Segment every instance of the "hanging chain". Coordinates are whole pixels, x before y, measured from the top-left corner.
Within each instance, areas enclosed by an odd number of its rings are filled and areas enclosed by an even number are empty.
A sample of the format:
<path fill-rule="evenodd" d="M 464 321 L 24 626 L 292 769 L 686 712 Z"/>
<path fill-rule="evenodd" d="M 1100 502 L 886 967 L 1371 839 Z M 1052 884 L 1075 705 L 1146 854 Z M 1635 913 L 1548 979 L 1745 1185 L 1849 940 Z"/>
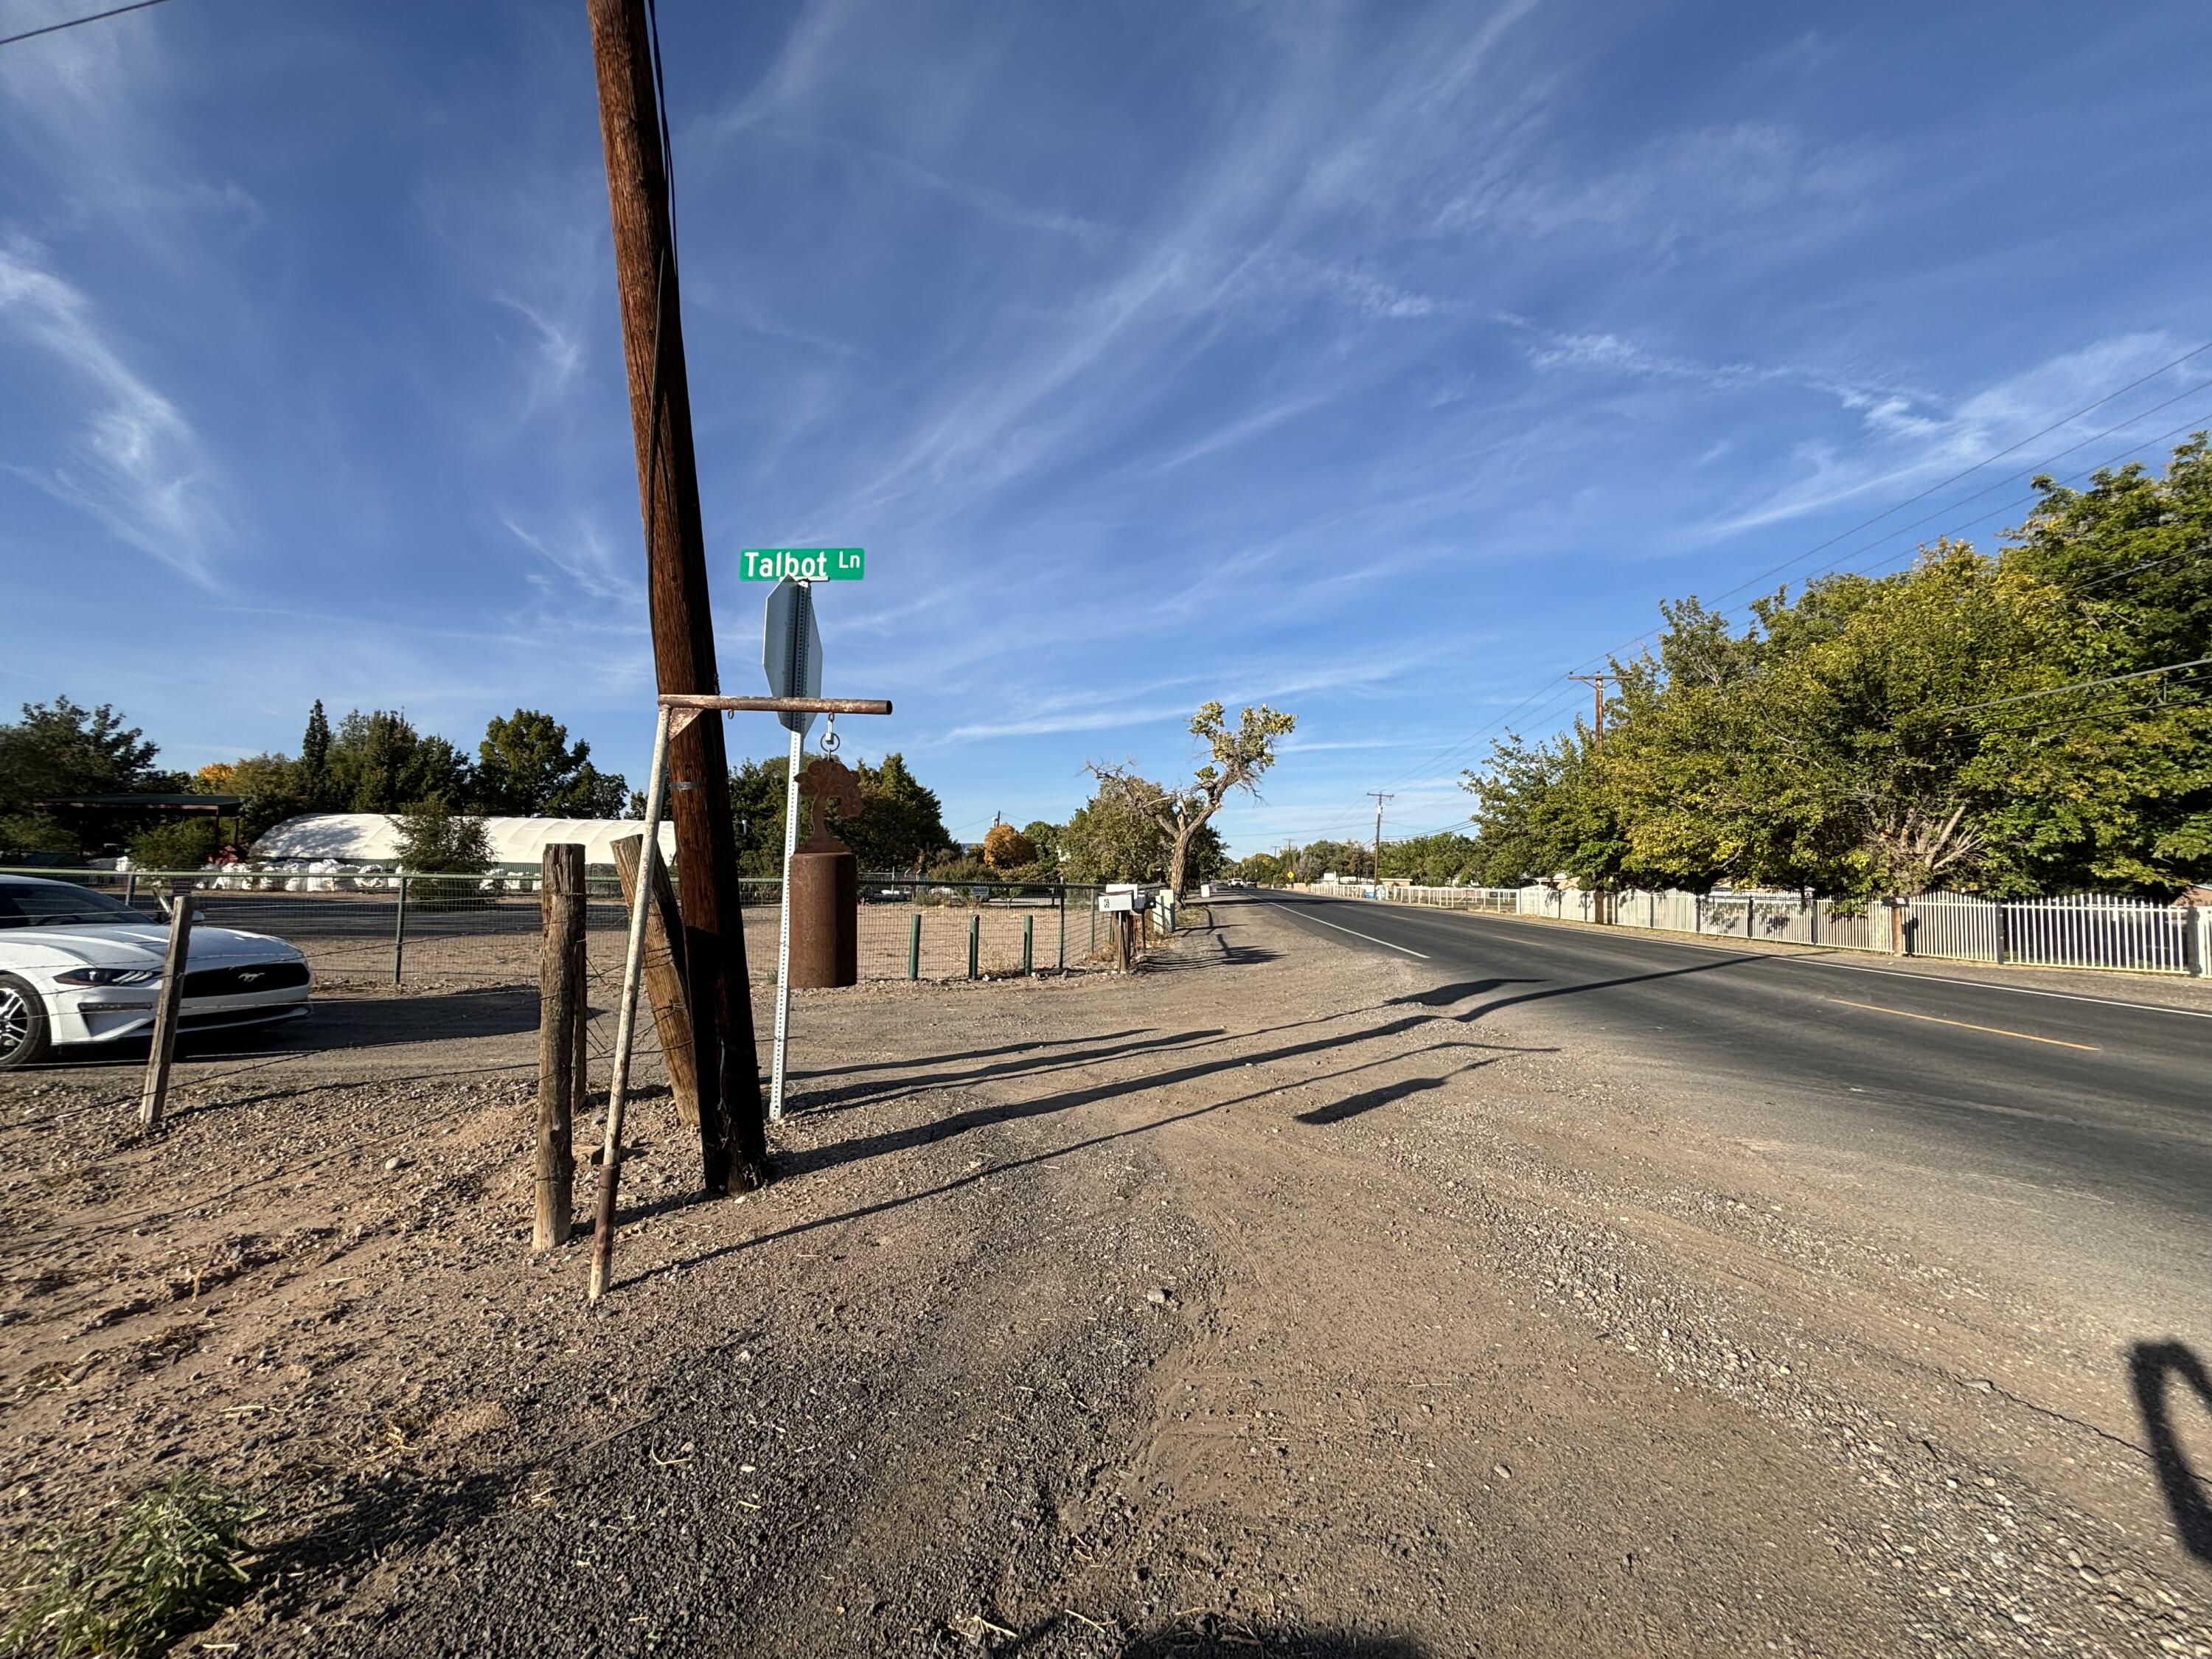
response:
<path fill-rule="evenodd" d="M 841 742 L 835 727 L 836 714 L 830 714 L 825 716 L 825 730 L 820 746 L 823 754 L 833 755 L 838 751 Z"/>

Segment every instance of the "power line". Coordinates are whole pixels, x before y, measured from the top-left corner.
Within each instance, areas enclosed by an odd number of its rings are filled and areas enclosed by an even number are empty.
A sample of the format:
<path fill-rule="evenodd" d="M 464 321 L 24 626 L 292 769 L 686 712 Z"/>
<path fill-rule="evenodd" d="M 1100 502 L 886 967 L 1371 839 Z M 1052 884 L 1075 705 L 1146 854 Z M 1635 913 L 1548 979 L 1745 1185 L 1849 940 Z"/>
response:
<path fill-rule="evenodd" d="M 76 27 L 83 25 L 164 3 L 166 0 L 134 0 L 131 3 L 44 26 L 0 38 L 0 47 Z"/>
<path fill-rule="evenodd" d="M 2014 453 L 2040 438 L 2062 429 L 2088 413 L 2208 351 L 2212 351 L 2212 342 L 2207 342 L 2158 368 L 2100 398 L 2052 423 L 1980 459 L 1948 477 L 1928 488 L 1796 556 L 1741 584 L 1720 597 L 1723 599 L 1759 584 L 1873 526 L 1904 509 L 1961 481 L 1996 460 Z M 2069 451 L 2060 451 L 2062 455 Z"/>
<path fill-rule="evenodd" d="M 2212 665 L 2212 656 L 2095 679 L 2087 680 L 1996 699 L 1930 711 L 1934 716 L 1973 712 L 2059 695 L 2070 691 L 2091 689 L 2194 668 Z"/>
<path fill-rule="evenodd" d="M 2188 397 L 2212 386 L 2209 379 L 2100 433 L 2094 434 L 2047 457 L 2036 465 L 2007 476 L 1910 524 L 1882 533 L 1807 580 L 1840 571 L 1855 560 L 1891 539 L 1942 518 L 2008 483 L 2042 474 L 2051 463 L 2079 449 L 2121 431 Z M 2197 416 L 2151 439 L 2135 441 L 2116 456 L 2083 471 L 2085 478 L 2119 462 L 2147 444 L 2159 444 L 2180 433 L 2203 428 L 2211 416 Z M 1938 532 L 1947 537 L 1988 520 L 2033 504 L 2038 497 L 2033 492 Z M 1754 584 L 1744 583 L 1716 597 L 1716 605 L 1741 592 Z"/>
<path fill-rule="evenodd" d="M 2001 737 L 2058 729 L 2100 721 L 2129 720 L 2139 715 L 2212 706 L 2212 698 L 2200 697 L 2184 698 L 2162 696 L 2155 700 L 2081 714 L 2025 722 L 2012 726 L 1988 728 L 1989 735 Z M 2193 679 L 2179 682 L 2185 689 L 2207 683 Z"/>

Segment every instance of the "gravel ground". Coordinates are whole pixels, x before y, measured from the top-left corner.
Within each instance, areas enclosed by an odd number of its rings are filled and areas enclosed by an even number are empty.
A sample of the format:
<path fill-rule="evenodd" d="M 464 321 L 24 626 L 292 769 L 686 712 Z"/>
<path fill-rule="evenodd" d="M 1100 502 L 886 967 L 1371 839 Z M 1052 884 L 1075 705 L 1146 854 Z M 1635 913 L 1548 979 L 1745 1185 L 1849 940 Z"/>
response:
<path fill-rule="evenodd" d="M 252 1487 L 267 1507 L 252 1597 L 185 1650 L 285 1653 L 1729 1654 L 2211 1654 L 2212 1576 L 2178 1543 L 2124 1384 L 2121 1328 L 2039 1258 L 2032 1273 L 1940 1217 L 1941 1191 L 1793 1160 L 1788 1104 L 1698 1098 L 1538 1005 L 1475 1018 L 1482 991 L 1308 938 L 1257 907 L 1230 905 L 1143 973 L 1000 984 L 879 985 L 799 998 L 794 1113 L 775 1133 L 780 1180 L 750 1198 L 690 1203 L 696 1165 L 660 1096 L 641 1110 L 614 1295 L 586 1309 L 581 1243 L 545 1259 L 527 1253 L 533 1005 L 484 990 L 332 1002 L 318 1035 L 189 1060 L 173 1127 L 153 1143 L 128 1139 L 128 1071 L 50 1072 L 1 1081 L 0 1399 L 8 1404 L 11 1524 L 82 1512 L 185 1464 Z M 2208 1310 L 2146 1262 L 2091 1266 L 2202 1342 Z M 2212 1419 L 2179 1426 L 2198 1468 L 2212 1468 Z"/>

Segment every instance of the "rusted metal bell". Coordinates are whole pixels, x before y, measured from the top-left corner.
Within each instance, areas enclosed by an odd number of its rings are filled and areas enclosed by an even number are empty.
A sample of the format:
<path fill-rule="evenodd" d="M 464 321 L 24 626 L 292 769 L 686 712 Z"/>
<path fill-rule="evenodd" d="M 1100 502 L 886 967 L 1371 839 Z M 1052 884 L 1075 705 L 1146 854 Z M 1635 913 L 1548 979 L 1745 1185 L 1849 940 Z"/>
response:
<path fill-rule="evenodd" d="M 856 856 L 824 828 L 823 804 L 834 800 L 848 817 L 860 811 L 858 778 L 839 762 L 826 757 L 815 758 L 800 775 L 801 797 L 810 801 L 811 834 L 793 857 L 790 878 L 791 929 L 790 981 L 793 988 L 825 988 L 858 984 L 858 874 Z"/>
<path fill-rule="evenodd" d="M 792 933 L 790 955 L 791 984 L 795 988 L 850 987 L 858 983 L 857 921 L 858 909 L 857 859 L 850 850 L 800 851 L 793 855 L 791 872 Z"/>

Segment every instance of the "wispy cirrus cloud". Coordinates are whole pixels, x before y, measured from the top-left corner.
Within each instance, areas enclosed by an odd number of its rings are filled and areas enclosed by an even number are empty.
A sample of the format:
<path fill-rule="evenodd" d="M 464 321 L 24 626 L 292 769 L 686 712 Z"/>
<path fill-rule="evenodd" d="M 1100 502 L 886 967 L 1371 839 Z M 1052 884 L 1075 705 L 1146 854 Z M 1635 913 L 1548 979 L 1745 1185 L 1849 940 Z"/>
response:
<path fill-rule="evenodd" d="M 497 517 L 505 529 L 549 568 L 531 573 L 529 580 L 542 590 L 564 599 L 580 597 L 591 601 L 619 605 L 627 614 L 642 616 L 645 599 L 640 568 L 626 549 L 619 552 L 599 525 L 583 512 L 573 512 L 557 529 L 528 527 L 513 513 L 501 512 Z M 552 580 L 556 574 L 562 580 L 556 588 Z"/>
<path fill-rule="evenodd" d="M 1779 121 L 1750 121 L 1668 133 L 1608 166 L 1571 173 L 1553 161 L 1535 168 L 1492 162 L 1436 210 L 1438 230 L 1542 240 L 1577 233 L 1660 246 L 1735 233 L 1747 222 L 1811 208 L 1828 211 L 1858 204 L 1896 163 L 1873 146 L 1820 143 Z"/>
<path fill-rule="evenodd" d="M 1855 447 L 1833 440 L 1802 441 L 1791 450 L 1798 475 L 1768 494 L 1712 523 L 1709 533 L 1722 538 L 1790 521 L 1828 508 L 1972 471 L 1990 470 L 1978 482 L 1987 487 L 2063 459 L 2069 473 L 2106 460 L 2101 443 L 2115 441 L 2130 447 L 2168 421 L 2160 402 L 2197 377 L 2185 368 L 2164 368 L 2178 354 L 2178 338 L 2161 331 L 2135 331 L 2067 351 L 1946 405 L 1935 399 L 1841 386 L 1826 387 L 1860 422 L 1863 441 Z M 2145 383 L 2126 398 L 2099 402 L 2136 379 Z M 2001 490 L 1982 498 L 2001 507 L 2011 499 Z"/>
<path fill-rule="evenodd" d="M 84 292 L 55 270 L 46 249 L 18 234 L 0 244 L 0 326 L 21 346 L 34 349 L 63 374 L 55 390 L 73 389 L 78 395 L 72 435 L 46 458 L 11 463 L 18 475 L 93 516 L 113 535 L 204 587 L 216 586 L 215 562 L 230 532 L 229 516 L 199 434 L 175 403 L 131 367 Z"/>

